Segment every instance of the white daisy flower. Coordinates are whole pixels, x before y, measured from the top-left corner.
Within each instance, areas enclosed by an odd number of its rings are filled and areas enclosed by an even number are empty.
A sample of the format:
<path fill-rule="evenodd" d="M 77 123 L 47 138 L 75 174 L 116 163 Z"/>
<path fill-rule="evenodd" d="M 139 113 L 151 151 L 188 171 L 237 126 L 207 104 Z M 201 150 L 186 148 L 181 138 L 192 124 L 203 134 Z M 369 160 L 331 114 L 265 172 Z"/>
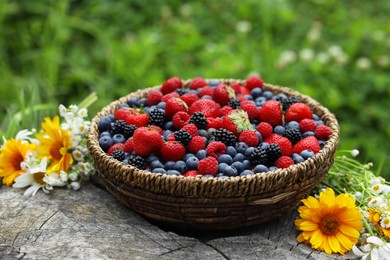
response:
<path fill-rule="evenodd" d="M 290 64 L 295 62 L 297 57 L 296 53 L 294 51 L 288 50 L 283 52 L 282 52 L 277 62 L 277 66 L 280 68 L 283 68 Z"/>
<path fill-rule="evenodd" d="M 372 191 L 376 194 L 379 194 L 383 192 L 384 190 L 384 185 L 383 185 L 379 183 L 380 184 L 376 184 L 371 187 Z"/>
<path fill-rule="evenodd" d="M 69 179 L 73 181 L 76 181 L 78 178 L 78 174 L 75 172 L 73 172 L 69 174 Z"/>
<path fill-rule="evenodd" d="M 80 188 L 80 183 L 78 182 L 72 182 L 70 185 L 70 187 L 74 190 L 79 190 Z"/>
<path fill-rule="evenodd" d="M 50 174 L 48 174 L 42 179 L 50 186 L 57 186 L 62 187 L 66 185 L 67 184 L 63 181 L 61 179 L 59 175 L 60 174 L 54 173 Z M 52 190 L 52 187 L 51 188 Z"/>
<path fill-rule="evenodd" d="M 84 160 L 84 156 L 82 152 L 79 150 L 74 150 L 72 153 L 72 157 L 77 161 L 82 161 Z"/>
<path fill-rule="evenodd" d="M 386 216 L 388 217 L 382 218 L 382 219 L 380 223 L 380 224 L 382 227 L 388 229 L 386 228 L 390 228 L 390 216 Z"/>
<path fill-rule="evenodd" d="M 371 198 L 368 203 L 368 206 L 371 207 L 379 207 L 383 206 L 383 199 L 380 197 L 373 197 L 375 198 Z"/>
<path fill-rule="evenodd" d="M 353 157 L 357 157 L 359 154 L 360 153 L 359 150 L 355 149 L 354 148 L 351 152 L 351 156 Z"/>
<path fill-rule="evenodd" d="M 69 110 L 74 114 L 76 114 L 77 113 L 79 109 L 78 106 L 73 104 L 74 105 L 70 105 L 69 108 Z"/>
<path fill-rule="evenodd" d="M 366 241 L 370 244 L 370 247 L 360 248 L 363 250 L 361 250 L 354 245 L 352 249 L 353 253 L 363 259 L 376 259 L 380 260 L 381 259 L 385 260 L 386 259 L 390 259 L 390 243 L 386 243 L 379 238 L 375 236 L 369 236 Z"/>
<path fill-rule="evenodd" d="M 45 192 L 45 183 L 44 179 L 46 172 L 47 163 L 47 159 L 45 156 L 40 162 L 39 164 L 33 164 L 29 165 L 25 164 L 22 166 L 26 168 L 26 173 L 19 176 L 15 179 L 15 184 L 14 182 L 13 187 L 18 188 L 24 188 L 30 186 L 24 193 L 24 196 L 35 196 L 38 190 L 42 188 Z"/>
<path fill-rule="evenodd" d="M 304 62 L 309 62 L 313 60 L 314 56 L 314 51 L 311 49 L 302 49 L 299 53 L 299 55 L 300 59 Z"/>
<path fill-rule="evenodd" d="M 68 175 L 65 171 L 61 171 L 59 176 L 60 176 L 61 181 L 65 183 L 68 181 Z"/>
<path fill-rule="evenodd" d="M 59 113 L 61 117 L 64 117 L 64 115 L 67 111 L 66 107 L 64 105 L 60 104 L 58 110 L 59 108 Z"/>
<path fill-rule="evenodd" d="M 88 110 L 85 108 L 80 108 L 82 109 L 78 110 L 77 115 L 82 118 L 84 118 L 88 116 Z"/>

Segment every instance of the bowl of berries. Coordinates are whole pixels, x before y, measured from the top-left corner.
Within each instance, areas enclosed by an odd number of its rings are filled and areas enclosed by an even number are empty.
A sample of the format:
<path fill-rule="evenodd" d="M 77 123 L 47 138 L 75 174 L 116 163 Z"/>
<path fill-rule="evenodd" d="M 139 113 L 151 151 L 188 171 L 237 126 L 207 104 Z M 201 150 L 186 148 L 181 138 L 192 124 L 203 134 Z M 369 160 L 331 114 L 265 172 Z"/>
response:
<path fill-rule="evenodd" d="M 196 78 L 188 80 L 172 77 L 161 85 L 136 91 L 113 102 L 104 108 L 93 118 L 88 136 L 88 146 L 101 180 L 109 192 L 123 204 L 150 219 L 183 228 L 198 229 L 231 229 L 258 224 L 277 218 L 298 205 L 322 179 L 331 167 L 339 140 L 339 125 L 334 115 L 325 107 L 310 97 L 288 88 L 264 83 L 260 77 L 252 76 L 245 80 L 231 79 L 210 79 Z"/>

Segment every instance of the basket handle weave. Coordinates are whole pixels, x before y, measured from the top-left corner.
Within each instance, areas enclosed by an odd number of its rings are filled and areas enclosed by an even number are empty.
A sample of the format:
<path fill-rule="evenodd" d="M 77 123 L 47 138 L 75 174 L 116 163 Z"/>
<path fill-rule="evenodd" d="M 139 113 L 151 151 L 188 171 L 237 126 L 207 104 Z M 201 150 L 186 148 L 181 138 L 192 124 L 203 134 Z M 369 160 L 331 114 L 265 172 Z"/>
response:
<path fill-rule="evenodd" d="M 290 192 L 282 193 L 277 195 L 270 198 L 259 199 L 254 201 L 252 201 L 248 204 L 253 205 L 262 205 L 273 204 L 278 202 L 289 197 L 294 195 L 298 192 L 294 191 L 292 191 Z"/>

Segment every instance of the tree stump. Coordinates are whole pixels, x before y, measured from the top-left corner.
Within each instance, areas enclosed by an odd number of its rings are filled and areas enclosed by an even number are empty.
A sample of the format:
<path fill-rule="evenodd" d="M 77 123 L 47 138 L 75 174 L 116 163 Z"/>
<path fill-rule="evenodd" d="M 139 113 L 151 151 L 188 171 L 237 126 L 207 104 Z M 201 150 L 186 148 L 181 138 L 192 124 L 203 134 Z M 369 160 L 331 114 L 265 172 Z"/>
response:
<path fill-rule="evenodd" d="M 351 252 L 345 256 L 320 253 L 303 244 L 298 244 L 295 239 L 298 233 L 293 222 L 297 215 L 297 211 L 290 211 L 281 218 L 258 226 L 238 230 L 218 232 L 207 232 L 201 233 L 179 230 L 169 227 L 152 223 L 137 213 L 121 205 L 108 193 L 88 182 L 78 191 L 59 189 L 55 190 L 48 196 L 39 191 L 35 197 L 23 197 L 23 190 L 13 189 L 4 186 L 0 188 L 0 259 L 138 259 L 284 259 L 352 259 L 356 258 Z"/>

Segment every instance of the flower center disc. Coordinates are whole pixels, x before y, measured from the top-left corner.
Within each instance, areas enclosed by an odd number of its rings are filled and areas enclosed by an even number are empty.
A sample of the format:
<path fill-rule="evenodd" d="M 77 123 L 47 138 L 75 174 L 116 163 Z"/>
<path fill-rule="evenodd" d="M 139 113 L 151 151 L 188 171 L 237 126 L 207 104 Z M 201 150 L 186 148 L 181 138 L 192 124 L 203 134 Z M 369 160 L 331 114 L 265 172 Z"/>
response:
<path fill-rule="evenodd" d="M 323 233 L 327 235 L 331 235 L 334 234 L 337 229 L 339 225 L 338 220 L 335 218 L 331 216 L 326 216 L 322 218 L 320 222 L 320 227 Z"/>
<path fill-rule="evenodd" d="M 34 174 L 34 179 L 37 183 L 41 185 L 45 183 L 44 182 L 43 179 L 45 175 L 43 172 L 39 172 Z"/>

